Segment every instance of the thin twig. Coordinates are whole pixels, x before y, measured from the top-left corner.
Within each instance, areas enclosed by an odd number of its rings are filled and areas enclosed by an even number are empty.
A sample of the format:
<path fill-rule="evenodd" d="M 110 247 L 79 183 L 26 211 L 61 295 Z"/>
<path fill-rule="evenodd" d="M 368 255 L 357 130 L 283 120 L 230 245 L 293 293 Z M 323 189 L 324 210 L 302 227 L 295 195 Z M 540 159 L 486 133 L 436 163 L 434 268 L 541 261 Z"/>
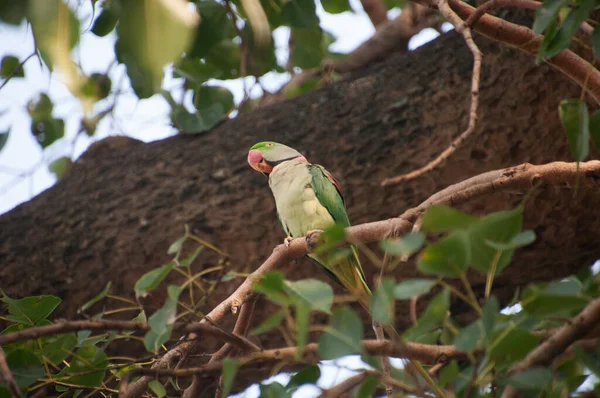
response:
<path fill-rule="evenodd" d="M 19 63 L 19 64 L 16 68 L 12 70 L 0 85 L 0 90 L 5 86 L 18 71 L 18 70 L 22 68 L 26 62 L 34 56 L 37 55 L 37 51 L 35 49 L 33 53 L 32 53 Z"/>
<path fill-rule="evenodd" d="M 21 391 L 7 363 L 5 353 L 0 345 L 0 380 L 7 386 L 10 393 L 12 397 L 21 397 Z"/>
<path fill-rule="evenodd" d="M 471 100 L 468 125 L 466 130 L 455 139 L 446 150 L 445 150 L 433 160 L 429 162 L 424 166 L 418 169 L 396 177 L 385 179 L 382 183 L 383 186 L 397 184 L 420 176 L 430 171 L 445 161 L 448 157 L 452 155 L 465 139 L 469 137 L 474 132 L 477 120 L 477 114 L 479 98 L 480 75 L 481 71 L 482 56 L 481 52 L 472 37 L 471 29 L 450 7 L 447 0 L 439 0 L 437 4 L 439 11 L 447 20 L 453 24 L 457 32 L 461 33 L 468 47 L 473 55 L 473 64 L 471 86 Z"/>

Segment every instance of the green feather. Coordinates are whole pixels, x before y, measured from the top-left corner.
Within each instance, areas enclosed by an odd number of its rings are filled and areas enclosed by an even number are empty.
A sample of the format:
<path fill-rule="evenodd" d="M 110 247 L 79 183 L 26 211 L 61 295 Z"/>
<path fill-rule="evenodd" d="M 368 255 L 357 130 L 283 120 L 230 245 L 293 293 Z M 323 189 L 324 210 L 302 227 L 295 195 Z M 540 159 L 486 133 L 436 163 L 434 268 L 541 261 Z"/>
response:
<path fill-rule="evenodd" d="M 325 207 L 335 222 L 345 228 L 350 226 L 350 222 L 345 207 L 344 200 L 337 183 L 328 171 L 320 165 L 309 164 L 308 168 L 312 178 L 312 186 L 318 201 L 324 207 Z M 329 271 L 334 274 L 341 284 L 351 291 L 356 288 L 359 291 L 364 290 L 367 294 L 371 294 L 370 290 L 367 285 L 365 276 L 360 263 L 356 247 L 351 245 L 352 254 L 340 264 L 327 264 L 321 259 L 316 259 Z M 360 286 L 356 286 L 356 280 L 354 272 L 357 272 L 360 279 Z"/>

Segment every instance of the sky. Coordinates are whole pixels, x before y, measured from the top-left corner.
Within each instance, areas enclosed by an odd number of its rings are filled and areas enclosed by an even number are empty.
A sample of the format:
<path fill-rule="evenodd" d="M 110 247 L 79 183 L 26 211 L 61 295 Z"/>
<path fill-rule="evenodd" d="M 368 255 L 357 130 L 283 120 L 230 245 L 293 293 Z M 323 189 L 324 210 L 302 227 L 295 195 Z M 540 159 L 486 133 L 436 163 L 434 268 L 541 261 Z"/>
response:
<path fill-rule="evenodd" d="M 94 138 L 77 134 L 83 111 L 79 103 L 61 82 L 59 75 L 50 73 L 33 57 L 24 65 L 26 79 L 12 79 L 0 92 L 0 132 L 10 131 L 8 142 L 0 153 L 0 214 L 8 211 L 52 186 L 57 180 L 48 170 L 48 164 L 62 156 L 79 157 L 91 143 L 111 135 L 124 135 L 148 142 L 166 138 L 177 133 L 170 125 L 168 105 L 159 94 L 141 101 L 134 95 L 126 77 L 124 65 L 113 67 L 110 73 L 114 91 L 119 93 L 113 117 L 104 119 L 99 125 Z M 317 4 L 322 27 L 338 39 L 330 46 L 330 50 L 338 52 L 350 52 L 374 33 L 374 29 L 368 17 L 362 10 L 359 0 L 349 0 L 355 13 L 328 14 Z M 66 123 L 65 136 L 43 151 L 30 133 L 30 119 L 27 113 L 27 102 L 40 93 L 47 93 L 55 104 L 54 117 L 64 118 Z M 113 48 L 116 37 L 113 33 L 103 38 L 98 38 L 90 32 L 84 32 L 81 37 L 80 44 L 73 50 L 73 56 L 87 75 L 93 72 L 104 73 L 115 58 Z M 30 28 L 24 23 L 18 27 L 0 24 L 0 59 L 8 54 L 24 60 L 34 49 Z M 323 388 L 331 387 L 353 374 L 350 368 L 366 367 L 357 356 L 349 356 L 336 361 L 325 361 L 322 366 L 322 376 L 318 384 Z M 287 47 L 290 29 L 282 27 L 273 32 L 279 64 L 285 65 L 288 56 Z M 262 86 L 268 90 L 275 91 L 289 80 L 288 74 L 270 73 L 261 78 Z M 243 82 L 239 79 L 227 81 L 209 81 L 214 85 L 223 85 L 231 90 L 238 104 L 243 97 Z M 427 29 L 412 39 L 408 46 L 413 49 L 437 37 L 438 33 L 432 29 Z M 91 2 L 81 2 L 82 6 L 78 11 L 82 29 L 89 29 L 92 16 Z M 295 393 L 294 398 L 306 398 L 318 396 L 321 390 L 313 386 L 304 386 Z M 109 107 L 116 97 L 112 95 L 97 104 L 95 109 L 100 111 Z M 256 384 L 240 395 L 249 398 L 259 396 Z M 162 88 L 169 89 L 178 86 L 178 82 L 166 77 Z M 272 379 L 286 384 L 290 376 L 280 375 Z M 397 8 L 389 12 L 390 19 L 401 13 Z M 259 89 L 251 93 L 254 97 L 262 94 Z M 400 360 L 393 360 L 393 364 L 400 365 Z M 249 84 L 253 82 L 252 78 L 247 78 Z"/>

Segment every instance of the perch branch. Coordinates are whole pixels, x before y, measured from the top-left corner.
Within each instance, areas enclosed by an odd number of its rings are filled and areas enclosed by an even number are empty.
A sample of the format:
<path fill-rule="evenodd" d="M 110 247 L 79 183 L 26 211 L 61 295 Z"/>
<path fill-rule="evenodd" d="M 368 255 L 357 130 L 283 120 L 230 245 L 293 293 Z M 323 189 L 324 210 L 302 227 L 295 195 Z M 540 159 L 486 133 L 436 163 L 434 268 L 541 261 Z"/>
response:
<path fill-rule="evenodd" d="M 534 366 L 546 366 L 550 364 L 554 358 L 562 353 L 572 344 L 576 341 L 584 337 L 594 328 L 600 323 L 600 298 L 591 301 L 582 312 L 573 318 L 566 324 L 557 331 L 548 339 L 531 352 L 520 362 L 509 369 L 509 373 L 518 373 L 528 369 Z M 503 392 L 502 398 L 510 398 L 517 396 L 517 389 L 509 385 Z"/>
<path fill-rule="evenodd" d="M 537 180 L 542 180 L 549 184 L 559 184 L 568 181 L 572 182 L 580 173 L 581 185 L 585 185 L 586 177 L 592 180 L 600 174 L 600 161 L 581 162 L 578 169 L 576 163 L 556 162 L 538 166 L 527 164 L 485 173 L 448 187 L 434 195 L 417 207 L 408 210 L 399 217 L 350 227 L 346 229 L 346 242 L 372 242 L 401 236 L 411 231 L 414 222 L 429 206 L 442 204 L 455 205 L 483 195 L 508 190 L 521 190 L 525 192 L 531 188 Z M 250 275 L 246 279 L 230 296 L 217 306 L 207 315 L 213 322 L 217 322 L 229 312 L 236 311 L 252 295 L 252 286 L 267 272 L 301 257 L 309 253 L 309 246 L 305 238 L 291 240 L 289 247 L 278 245 L 264 263 Z M 166 353 L 161 359 L 156 362 L 151 371 L 155 371 L 167 367 L 195 347 L 195 340 L 183 342 Z M 131 384 L 126 392 L 122 393 L 122 397 L 137 397 L 142 395 L 151 377 L 146 376 Z"/>
<path fill-rule="evenodd" d="M 473 56 L 473 64 L 470 97 L 471 99 L 468 124 L 467 129 L 453 141 L 450 146 L 434 159 L 421 168 L 402 175 L 384 180 L 381 185 L 391 185 L 400 183 L 404 181 L 416 178 L 430 171 L 445 161 L 448 157 L 452 155 L 465 139 L 469 137 L 474 132 L 477 120 L 477 116 L 482 56 L 481 52 L 473 40 L 470 27 L 453 11 L 449 5 L 448 0 L 439 0 L 437 4 L 439 11 L 447 20 L 453 24 L 455 28 L 463 37 Z"/>

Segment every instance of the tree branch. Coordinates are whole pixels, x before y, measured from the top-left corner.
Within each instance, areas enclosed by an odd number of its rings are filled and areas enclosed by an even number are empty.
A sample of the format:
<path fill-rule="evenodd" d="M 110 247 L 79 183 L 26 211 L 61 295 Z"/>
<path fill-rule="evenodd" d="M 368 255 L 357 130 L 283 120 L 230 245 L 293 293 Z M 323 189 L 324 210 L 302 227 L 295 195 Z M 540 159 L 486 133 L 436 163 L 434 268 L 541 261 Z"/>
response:
<path fill-rule="evenodd" d="M 148 323 L 133 321 L 107 320 L 82 320 L 80 321 L 63 321 L 50 325 L 33 327 L 2 335 L 0 335 L 0 346 L 20 341 L 33 340 L 43 336 L 56 335 L 83 330 L 100 331 L 137 331 L 146 332 L 150 330 Z M 196 323 L 175 323 L 173 326 L 173 331 L 187 332 L 199 334 L 209 335 L 241 349 L 251 351 L 258 351 L 261 349 L 250 341 L 241 336 L 232 334 L 219 328 L 208 324 Z"/>
<path fill-rule="evenodd" d="M 387 9 L 382 1 L 383 0 L 361 0 L 361 4 L 365 12 L 368 16 L 372 22 L 373 26 L 377 28 L 380 25 L 388 21 L 387 14 Z"/>
<path fill-rule="evenodd" d="M 529 28 L 515 24 L 487 14 L 482 16 L 473 26 L 476 31 L 493 40 L 503 43 L 527 53 L 536 56 L 543 40 L 543 35 L 537 35 Z M 590 63 L 569 49 L 565 49 L 553 57 L 544 60 L 590 93 L 596 102 L 600 103 L 600 72 Z M 459 0 L 449 0 L 450 6 L 461 18 L 466 19 L 475 12 L 475 8 Z M 431 0 L 413 0 L 419 3 L 430 4 Z"/>
<path fill-rule="evenodd" d="M 467 359 L 467 353 L 458 351 L 454 346 L 430 345 L 406 342 L 401 345 L 395 345 L 391 340 L 363 340 L 361 349 L 369 356 L 389 356 L 399 358 L 409 358 L 426 363 L 435 363 L 440 356 L 461 360 Z M 317 352 L 319 346 L 315 343 L 305 345 L 301 358 L 297 358 L 298 347 L 287 347 L 262 351 L 247 355 L 237 359 L 241 366 L 247 366 L 261 364 L 269 365 L 284 361 L 289 364 L 296 363 L 316 364 L 320 359 Z M 129 396 L 129 380 L 136 376 L 144 375 L 152 378 L 166 376 L 173 377 L 198 376 L 202 378 L 213 377 L 222 371 L 222 362 L 218 361 L 203 366 L 181 369 L 160 369 L 138 368 L 130 370 L 122 379 L 120 387 L 120 397 Z"/>
<path fill-rule="evenodd" d="M 576 341 L 584 337 L 594 328 L 600 323 L 600 297 L 589 303 L 582 312 L 573 318 L 564 326 L 557 331 L 547 340 L 532 351 L 520 362 L 514 365 L 509 369 L 509 373 L 518 373 L 528 369 L 534 366 L 546 366 L 550 364 L 554 358 L 562 353 L 572 344 Z M 517 396 L 517 389 L 512 386 L 507 386 L 503 393 L 502 398 L 511 398 Z"/>
<path fill-rule="evenodd" d="M 401 236 L 411 231 L 413 224 L 428 207 L 441 204 L 456 205 L 486 194 L 508 190 L 521 190 L 525 192 L 531 188 L 536 181 L 542 180 L 548 184 L 559 184 L 567 181 L 572 182 L 580 175 L 580 185 L 585 185 L 586 177 L 594 180 L 600 172 L 600 161 L 579 162 L 579 169 L 576 163 L 555 162 L 539 166 L 528 164 L 487 172 L 446 188 L 432 196 L 420 205 L 404 212 L 400 217 L 353 226 L 346 229 L 346 242 L 372 242 Z M 265 273 L 310 253 L 307 239 L 299 238 L 291 241 L 289 247 L 278 245 L 264 263 L 250 275 L 246 279 L 230 296 L 218 305 L 206 316 L 216 323 L 229 312 L 236 313 L 242 304 L 251 296 L 253 284 L 259 281 Z M 196 341 L 185 341 L 169 351 L 148 370 L 153 372 L 171 365 L 178 359 L 194 349 Z M 137 397 L 143 393 L 152 377 L 146 376 L 131 384 L 126 391 L 121 393 L 121 397 Z M 311 235 L 311 239 L 318 239 L 318 233 Z M 189 338 L 196 338 L 192 333 Z M 206 324 L 204 319 L 200 324 Z"/>

